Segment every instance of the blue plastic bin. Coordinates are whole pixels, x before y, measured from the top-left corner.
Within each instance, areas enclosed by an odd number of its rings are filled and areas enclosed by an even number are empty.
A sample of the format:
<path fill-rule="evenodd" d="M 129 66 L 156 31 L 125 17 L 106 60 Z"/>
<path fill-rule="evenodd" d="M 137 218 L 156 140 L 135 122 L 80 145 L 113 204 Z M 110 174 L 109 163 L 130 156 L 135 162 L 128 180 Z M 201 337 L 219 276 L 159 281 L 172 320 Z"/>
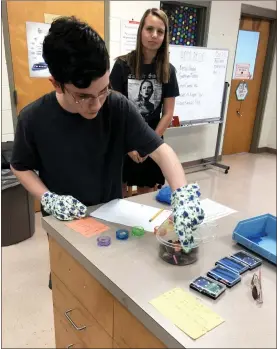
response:
<path fill-rule="evenodd" d="M 233 232 L 233 240 L 244 246 L 250 250 L 265 258 L 275 264 L 276 264 L 276 217 L 270 214 L 266 214 L 264 215 L 258 216 L 245 220 L 239 222 Z"/>

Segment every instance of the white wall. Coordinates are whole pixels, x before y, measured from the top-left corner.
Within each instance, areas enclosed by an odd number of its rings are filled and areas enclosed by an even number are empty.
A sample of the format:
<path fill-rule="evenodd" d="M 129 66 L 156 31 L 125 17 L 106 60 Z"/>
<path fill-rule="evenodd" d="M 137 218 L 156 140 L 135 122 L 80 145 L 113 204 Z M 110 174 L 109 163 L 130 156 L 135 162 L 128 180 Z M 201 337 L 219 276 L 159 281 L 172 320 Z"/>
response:
<path fill-rule="evenodd" d="M 129 20 L 140 21 L 140 20 L 144 13 L 148 8 L 160 8 L 160 1 L 110 1 L 110 15 L 109 36 L 110 40 L 109 42 L 110 46 L 109 51 L 110 51 L 110 55 L 111 69 L 113 65 L 115 58 L 120 55 L 120 19 Z"/>
<path fill-rule="evenodd" d="M 1 40 L 1 46 L 2 68 L 1 74 L 2 96 L 1 95 L 2 102 L 1 106 L 2 116 L 1 130 L 2 138 L 2 142 L 7 141 L 12 141 L 14 138 L 14 130 L 13 123 L 11 106 L 10 91 L 9 84 L 7 67 L 5 53 L 4 44 L 3 31 L 2 29 Z"/>
<path fill-rule="evenodd" d="M 242 2 L 242 3 L 255 6 L 269 9 L 274 10 L 276 10 L 276 1 L 251 1 L 245 0 L 243 1 Z"/>
<path fill-rule="evenodd" d="M 232 75 L 241 11 L 241 1 L 212 1 L 208 34 L 208 41 L 207 46 L 210 48 L 227 48 L 229 51 L 229 59 L 226 79 L 230 84 Z M 208 125 L 189 128 L 168 130 L 165 135 L 166 142 L 171 145 L 178 155 L 181 162 L 191 161 L 213 156 L 214 154 L 218 126 L 214 125 Z M 111 63 L 113 63 L 114 58 L 120 54 L 120 19 L 139 20 L 146 9 L 160 6 L 160 1 L 110 1 L 110 15 L 111 19 L 110 26 L 110 37 L 111 35 L 110 47 Z M 268 98 L 265 115 L 263 129 L 273 130 L 271 124 L 276 122 L 276 104 L 274 105 L 273 91 L 272 96 Z M 276 10 L 276 1 L 243 1 L 243 3 Z M 272 130 L 269 134 L 265 131 L 271 143 L 276 143 L 276 137 Z M 273 71 L 271 75 L 271 84 L 276 86 L 276 72 Z M 270 121 L 270 126 L 267 125 Z"/>

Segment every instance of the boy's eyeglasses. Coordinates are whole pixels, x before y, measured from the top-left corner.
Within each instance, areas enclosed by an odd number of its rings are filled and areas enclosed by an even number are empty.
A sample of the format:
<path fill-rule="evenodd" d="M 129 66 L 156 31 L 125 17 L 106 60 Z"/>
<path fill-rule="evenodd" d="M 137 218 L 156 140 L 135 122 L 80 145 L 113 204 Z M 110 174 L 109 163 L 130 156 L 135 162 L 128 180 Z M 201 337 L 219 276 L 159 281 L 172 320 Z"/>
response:
<path fill-rule="evenodd" d="M 257 301 L 259 304 L 263 303 L 262 287 L 261 280 L 261 270 L 259 270 L 259 276 L 256 274 L 253 275 L 251 283 L 252 295 L 253 299 Z"/>
<path fill-rule="evenodd" d="M 76 104 L 83 105 L 87 105 L 89 102 L 97 100 L 102 101 L 110 94 L 111 90 L 107 87 L 107 89 L 106 89 L 96 97 L 94 96 L 88 96 L 83 98 L 79 98 L 75 97 L 72 93 L 65 88 L 65 89 L 71 96 L 74 100 Z"/>

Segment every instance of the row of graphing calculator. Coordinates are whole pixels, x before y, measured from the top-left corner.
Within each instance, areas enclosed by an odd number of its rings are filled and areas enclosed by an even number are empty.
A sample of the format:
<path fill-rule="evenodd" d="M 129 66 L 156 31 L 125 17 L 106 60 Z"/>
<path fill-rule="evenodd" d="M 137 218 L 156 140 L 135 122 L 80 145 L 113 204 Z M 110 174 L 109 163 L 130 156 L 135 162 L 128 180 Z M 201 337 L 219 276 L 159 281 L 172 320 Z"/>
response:
<path fill-rule="evenodd" d="M 190 283 L 190 288 L 191 288 L 205 295 L 214 299 L 218 298 L 226 289 L 226 287 L 230 288 L 232 287 L 241 281 L 241 275 L 247 271 L 256 268 L 262 264 L 262 260 L 244 251 L 238 251 L 232 255 L 227 257 L 222 258 L 215 263 L 215 267 L 208 271 L 206 276 L 200 276 L 198 277 Z"/>

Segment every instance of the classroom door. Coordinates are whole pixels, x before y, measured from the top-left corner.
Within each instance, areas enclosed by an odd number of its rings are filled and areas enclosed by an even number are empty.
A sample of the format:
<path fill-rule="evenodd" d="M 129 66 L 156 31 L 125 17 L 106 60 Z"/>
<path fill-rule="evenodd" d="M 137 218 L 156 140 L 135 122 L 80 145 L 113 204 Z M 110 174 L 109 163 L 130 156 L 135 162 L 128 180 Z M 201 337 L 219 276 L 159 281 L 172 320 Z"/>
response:
<path fill-rule="evenodd" d="M 223 144 L 223 155 L 246 152 L 250 151 L 258 101 L 268 42 L 270 27 L 270 21 L 262 19 L 246 17 L 242 17 L 240 23 L 240 27 L 237 45 L 235 62 L 233 72 L 233 77 L 231 82 L 229 102 L 228 106 L 225 132 Z"/>
<path fill-rule="evenodd" d="M 33 78 L 29 76 L 28 55 L 26 32 L 26 22 L 34 22 L 45 23 L 44 14 L 49 14 L 69 16 L 73 15 L 89 24 L 104 38 L 104 1 L 21 1 L 7 0 L 7 7 L 9 32 L 14 81 L 17 101 L 16 106 L 18 114 L 26 105 L 54 89 L 53 88 L 48 78 Z M 40 204 L 36 200 L 35 205 L 35 211 L 40 211 Z"/>
<path fill-rule="evenodd" d="M 35 22 L 44 23 L 44 14 L 52 14 L 69 16 L 73 15 L 82 20 L 88 22 L 104 39 L 104 1 L 20 1 L 8 0 L 7 5 L 9 32 L 15 88 L 17 96 L 17 112 L 31 102 L 54 89 L 47 78 L 32 78 L 29 76 L 28 57 L 26 34 L 26 22 Z"/>

